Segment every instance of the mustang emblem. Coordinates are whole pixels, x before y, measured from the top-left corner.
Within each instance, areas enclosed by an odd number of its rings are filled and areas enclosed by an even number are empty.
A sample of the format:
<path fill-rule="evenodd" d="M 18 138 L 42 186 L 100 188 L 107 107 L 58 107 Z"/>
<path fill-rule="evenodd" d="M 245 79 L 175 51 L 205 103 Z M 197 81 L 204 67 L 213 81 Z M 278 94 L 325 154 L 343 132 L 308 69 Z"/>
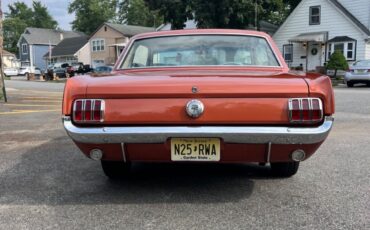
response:
<path fill-rule="evenodd" d="M 202 115 L 204 111 L 204 106 L 202 102 L 198 100 L 192 100 L 188 102 L 186 106 L 186 111 L 189 116 L 193 118 L 196 118 Z"/>

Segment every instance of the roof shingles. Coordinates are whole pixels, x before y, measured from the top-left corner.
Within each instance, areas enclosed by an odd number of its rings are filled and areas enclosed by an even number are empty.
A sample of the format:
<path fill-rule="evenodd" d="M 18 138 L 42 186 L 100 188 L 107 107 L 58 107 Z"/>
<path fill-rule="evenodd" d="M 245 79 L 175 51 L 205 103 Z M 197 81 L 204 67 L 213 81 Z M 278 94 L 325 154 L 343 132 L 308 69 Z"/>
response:
<path fill-rule="evenodd" d="M 143 33 L 150 32 L 154 32 L 155 30 L 155 28 L 139 26 L 128 25 L 120 24 L 108 23 L 104 23 L 107 25 L 117 31 L 123 34 L 124 36 L 131 37 L 138 34 Z"/>
<path fill-rule="evenodd" d="M 52 57 L 63 56 L 72 56 L 85 45 L 88 41 L 88 37 L 86 36 L 79 36 L 81 37 L 77 37 L 67 38 L 61 41 L 58 45 L 53 48 L 51 53 L 52 55 Z M 48 57 L 49 56 L 49 52 L 45 54 L 44 57 Z"/>
<path fill-rule="evenodd" d="M 64 31 L 52 29 L 36 28 L 28 27 L 22 35 L 22 37 L 26 40 L 28 44 L 51 45 L 56 45 L 62 40 L 66 38 L 77 37 L 78 37 L 84 34 L 79 32 L 69 31 Z"/>

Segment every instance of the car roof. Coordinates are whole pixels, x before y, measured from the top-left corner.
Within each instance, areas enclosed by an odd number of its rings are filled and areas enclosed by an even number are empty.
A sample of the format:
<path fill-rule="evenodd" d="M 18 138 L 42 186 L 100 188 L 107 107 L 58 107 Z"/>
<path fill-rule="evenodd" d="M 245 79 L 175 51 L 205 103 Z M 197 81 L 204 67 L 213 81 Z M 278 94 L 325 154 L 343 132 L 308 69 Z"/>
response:
<path fill-rule="evenodd" d="M 266 37 L 270 37 L 268 34 L 263 32 L 251 30 L 247 30 L 227 29 L 185 29 L 183 30 L 173 30 L 163 31 L 151 32 L 139 34 L 133 37 L 135 39 L 139 39 L 156 37 L 167 36 L 189 35 L 205 35 L 209 34 L 210 35 L 214 34 L 225 35 L 246 35 L 253 36 Z"/>

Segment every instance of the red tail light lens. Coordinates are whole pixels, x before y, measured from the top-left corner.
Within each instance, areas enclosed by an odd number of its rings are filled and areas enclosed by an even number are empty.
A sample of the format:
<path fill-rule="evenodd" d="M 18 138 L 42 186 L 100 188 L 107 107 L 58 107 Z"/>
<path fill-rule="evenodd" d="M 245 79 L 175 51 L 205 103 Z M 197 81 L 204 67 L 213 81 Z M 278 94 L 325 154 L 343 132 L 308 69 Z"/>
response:
<path fill-rule="evenodd" d="M 73 120 L 78 123 L 90 123 L 103 122 L 103 120 L 105 105 L 104 101 L 99 99 L 79 99 L 74 102 L 73 111 Z"/>
<path fill-rule="evenodd" d="M 92 101 L 90 100 L 86 100 L 85 103 L 85 121 L 91 121 L 92 119 Z"/>
<path fill-rule="evenodd" d="M 293 99 L 291 102 L 291 104 L 292 108 L 290 108 L 291 114 L 291 119 L 296 120 L 300 120 L 301 118 L 300 107 L 300 103 L 298 99 Z"/>
<path fill-rule="evenodd" d="M 311 111 L 309 107 L 309 99 L 302 99 L 302 115 L 303 115 L 302 117 L 303 121 L 310 121 L 310 111 Z"/>
<path fill-rule="evenodd" d="M 323 117 L 323 108 L 321 99 L 317 98 L 292 98 L 294 99 L 289 99 L 288 108 L 289 106 L 289 117 L 291 122 L 294 123 L 316 123 L 322 121 Z"/>
<path fill-rule="evenodd" d="M 79 100 L 75 102 L 74 107 L 74 120 L 79 121 L 80 121 L 84 118 L 82 118 L 83 105 L 83 101 Z"/>
<path fill-rule="evenodd" d="M 315 120 L 321 120 L 323 115 L 321 102 L 320 100 L 313 100 L 312 103 L 312 119 Z"/>
<path fill-rule="evenodd" d="M 102 112 L 101 108 L 102 106 L 102 102 L 98 100 L 96 101 L 95 102 L 93 112 L 93 119 L 96 120 L 102 120 Z"/>

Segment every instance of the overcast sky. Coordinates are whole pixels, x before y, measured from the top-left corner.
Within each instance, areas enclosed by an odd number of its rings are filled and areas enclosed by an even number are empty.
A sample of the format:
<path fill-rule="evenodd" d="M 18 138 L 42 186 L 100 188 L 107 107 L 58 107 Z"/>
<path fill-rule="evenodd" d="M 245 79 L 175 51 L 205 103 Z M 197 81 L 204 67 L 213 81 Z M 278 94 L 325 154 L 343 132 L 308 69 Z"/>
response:
<path fill-rule="evenodd" d="M 70 24 L 73 20 L 74 19 L 74 15 L 72 15 L 68 14 L 68 10 L 67 10 L 69 3 L 72 0 L 38 0 L 44 5 L 47 7 L 49 12 L 58 23 L 59 27 L 65 30 L 71 30 L 71 26 Z M 23 2 L 30 6 L 32 5 L 32 0 L 2 0 L 2 8 L 4 12 L 8 12 L 8 5 L 18 1 Z"/>

